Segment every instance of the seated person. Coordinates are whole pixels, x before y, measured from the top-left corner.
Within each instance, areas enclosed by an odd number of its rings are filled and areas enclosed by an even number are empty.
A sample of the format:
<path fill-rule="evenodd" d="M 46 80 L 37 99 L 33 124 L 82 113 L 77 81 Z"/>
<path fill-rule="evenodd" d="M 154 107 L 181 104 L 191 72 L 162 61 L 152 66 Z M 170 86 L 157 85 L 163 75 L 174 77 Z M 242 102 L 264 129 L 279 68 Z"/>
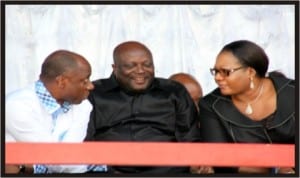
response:
<path fill-rule="evenodd" d="M 92 106 L 87 99 L 89 93 L 94 87 L 89 78 L 91 74 L 91 69 L 90 65 L 86 59 L 80 55 L 66 50 L 59 50 L 50 54 L 43 63 L 39 80 L 22 89 L 18 90 L 7 95 L 5 103 L 5 142 L 82 142 L 86 135 L 87 127 Z M 82 173 L 90 170 L 94 166 L 80 165 L 6 165 L 5 173 Z M 97 166 L 98 171 L 106 171 L 106 166 Z"/>
<path fill-rule="evenodd" d="M 170 80 L 154 77 L 154 66 L 151 51 L 144 45 L 135 41 L 128 41 L 118 45 L 114 50 L 113 54 L 114 64 L 112 64 L 113 72 L 109 78 L 105 79 L 100 79 L 93 82 L 95 89 L 89 94 L 89 99 L 94 107 L 91 116 L 89 124 L 87 136 L 85 140 L 90 141 L 122 141 L 145 142 L 194 142 L 200 140 L 197 117 L 197 110 L 188 92 L 182 85 Z M 189 173 L 189 167 L 151 166 L 110 166 L 111 172 L 126 173 L 167 174 L 172 173 Z"/>
<path fill-rule="evenodd" d="M 174 81 L 176 81 L 180 83 L 186 88 L 194 102 L 198 110 L 198 105 L 199 101 L 203 94 L 201 86 L 197 80 L 191 75 L 187 73 L 177 73 L 172 75 L 168 78 Z"/>
<path fill-rule="evenodd" d="M 225 45 L 218 55 L 214 67 L 210 70 L 218 86 L 215 90 L 201 99 L 199 103 L 201 129 L 203 141 L 208 142 L 241 143 L 264 143 L 291 144 L 295 144 L 295 132 L 296 126 L 295 119 L 295 81 L 278 74 L 277 72 L 272 72 L 266 75 L 268 67 L 269 61 L 267 56 L 262 48 L 253 42 L 245 40 L 239 40 Z M 291 168 L 265 168 L 243 167 L 229 169 L 223 168 L 215 168 L 215 172 L 263 173 L 290 173 L 295 171 Z"/>

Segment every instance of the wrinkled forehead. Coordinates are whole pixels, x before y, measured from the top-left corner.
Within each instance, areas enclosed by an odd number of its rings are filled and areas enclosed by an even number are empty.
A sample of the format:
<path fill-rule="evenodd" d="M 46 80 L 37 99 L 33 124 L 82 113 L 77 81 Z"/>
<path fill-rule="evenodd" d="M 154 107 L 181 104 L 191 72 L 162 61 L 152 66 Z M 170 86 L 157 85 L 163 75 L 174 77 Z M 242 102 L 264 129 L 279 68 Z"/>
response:
<path fill-rule="evenodd" d="M 151 53 L 147 50 L 143 48 L 134 48 L 130 49 L 127 49 L 120 52 L 116 62 L 123 62 L 132 60 L 147 61 L 152 61 L 152 57 Z"/>

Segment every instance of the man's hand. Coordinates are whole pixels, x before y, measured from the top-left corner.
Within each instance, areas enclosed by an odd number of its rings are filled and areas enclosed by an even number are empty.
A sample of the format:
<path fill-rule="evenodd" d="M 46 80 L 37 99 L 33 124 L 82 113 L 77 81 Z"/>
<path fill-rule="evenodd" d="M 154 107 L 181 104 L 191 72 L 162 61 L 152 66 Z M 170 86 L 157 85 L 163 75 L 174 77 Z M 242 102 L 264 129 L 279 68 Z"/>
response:
<path fill-rule="evenodd" d="M 25 165 L 24 164 L 25 168 L 23 171 L 25 172 L 21 172 L 20 173 L 21 169 L 20 165 L 5 165 L 5 173 L 8 174 L 18 174 L 22 173 L 27 174 L 33 174 L 33 165 Z"/>
<path fill-rule="evenodd" d="M 18 165 L 5 165 L 5 173 L 8 174 L 18 174 L 20 170 Z"/>
<path fill-rule="evenodd" d="M 196 174 L 213 174 L 214 172 L 213 168 L 209 166 L 191 166 L 190 168 L 190 172 Z"/>

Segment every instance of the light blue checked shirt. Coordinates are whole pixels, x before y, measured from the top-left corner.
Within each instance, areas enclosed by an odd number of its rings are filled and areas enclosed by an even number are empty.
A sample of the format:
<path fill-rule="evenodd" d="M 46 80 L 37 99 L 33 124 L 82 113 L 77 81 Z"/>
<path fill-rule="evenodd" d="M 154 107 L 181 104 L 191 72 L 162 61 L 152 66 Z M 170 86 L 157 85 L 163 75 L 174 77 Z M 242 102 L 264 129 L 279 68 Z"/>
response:
<path fill-rule="evenodd" d="M 60 114 L 68 112 L 72 106 L 69 102 L 64 102 L 61 106 L 60 104 L 56 102 L 56 99 L 52 97 L 50 93 L 46 88 L 43 83 L 39 80 L 35 83 L 35 91 L 42 104 L 47 111 L 49 113 L 52 115 L 53 123 L 53 129 L 55 128 L 56 120 L 58 116 Z M 107 171 L 107 166 L 105 165 L 90 165 L 88 166 L 87 167 L 87 171 L 103 172 Z M 47 167 L 44 165 L 35 165 L 33 166 L 34 170 L 34 174 L 39 174 L 48 173 Z M 62 141 L 67 131 L 63 132 L 59 135 L 59 141 Z"/>
<path fill-rule="evenodd" d="M 53 123 L 53 128 L 55 128 L 56 120 L 59 114 L 65 113 L 69 111 L 72 106 L 70 103 L 66 102 L 65 102 L 61 105 L 58 103 L 57 103 L 56 99 L 52 97 L 50 93 L 46 88 L 43 83 L 39 80 L 35 83 L 35 87 L 36 93 L 44 107 L 47 111 L 49 113 L 52 115 Z M 64 133 L 60 135 L 59 141 L 61 141 L 62 140 L 65 133 Z"/>

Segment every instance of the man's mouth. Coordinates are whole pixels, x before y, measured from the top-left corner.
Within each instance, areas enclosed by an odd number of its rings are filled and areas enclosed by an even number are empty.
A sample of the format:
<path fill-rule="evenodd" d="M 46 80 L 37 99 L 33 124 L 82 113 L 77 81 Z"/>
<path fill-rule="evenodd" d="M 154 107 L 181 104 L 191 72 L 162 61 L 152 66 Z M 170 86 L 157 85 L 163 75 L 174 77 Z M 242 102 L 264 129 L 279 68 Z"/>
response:
<path fill-rule="evenodd" d="M 145 81 L 145 77 L 138 77 L 134 78 L 135 83 L 140 84 L 144 84 L 146 80 Z"/>

